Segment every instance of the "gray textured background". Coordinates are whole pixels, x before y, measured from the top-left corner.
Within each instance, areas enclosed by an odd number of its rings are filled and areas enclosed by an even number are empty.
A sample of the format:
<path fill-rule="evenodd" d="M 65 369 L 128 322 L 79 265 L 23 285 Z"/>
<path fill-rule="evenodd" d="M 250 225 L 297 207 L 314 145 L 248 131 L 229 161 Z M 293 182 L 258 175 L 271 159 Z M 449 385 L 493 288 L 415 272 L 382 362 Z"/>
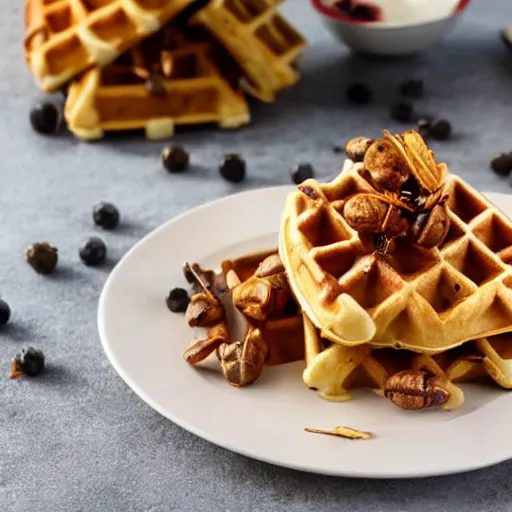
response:
<path fill-rule="evenodd" d="M 162 145 L 136 140 L 115 140 L 89 145 L 64 134 L 47 139 L 33 134 L 26 119 L 30 102 L 38 93 L 24 66 L 22 53 L 23 1 L 5 0 L 0 26 L 0 99 L 3 121 L 0 125 L 1 164 L 0 177 L 0 292 L 13 308 L 11 326 L 0 331 L 0 503 L 1 511 L 115 511 L 284 510 L 297 511 L 338 510 L 357 511 L 512 510 L 511 462 L 465 475 L 412 481 L 371 481 L 328 478 L 286 470 L 245 459 L 194 437 L 166 420 L 135 396 L 115 373 L 102 351 L 96 328 L 96 302 L 110 268 L 141 236 L 171 217 L 195 205 L 243 189 L 289 182 L 288 170 L 297 160 L 311 160 L 321 177 L 333 174 L 341 161 L 331 148 L 356 134 L 377 135 L 381 128 L 401 129 L 389 120 L 387 112 L 400 80 L 414 75 L 424 77 L 429 92 L 420 104 L 426 111 L 449 117 L 457 134 L 451 142 L 435 144 L 437 155 L 477 188 L 508 191 L 508 183 L 488 171 L 488 160 L 496 150 L 512 150 L 512 53 L 508 53 L 499 41 L 498 30 L 512 20 L 511 0 L 474 1 L 463 21 L 442 45 L 412 60 L 373 62 L 356 59 L 339 47 L 323 29 L 306 0 L 289 0 L 284 10 L 311 41 L 303 63 L 303 80 L 299 86 L 281 95 L 276 104 L 254 106 L 252 126 L 233 134 L 207 130 L 191 130 L 176 137 L 191 149 L 194 169 L 183 176 L 170 176 L 160 168 L 159 153 Z M 77 248 L 82 238 L 94 232 L 89 218 L 92 205 L 101 200 L 111 200 L 120 207 L 125 223 L 121 230 L 104 236 L 110 251 L 110 264 L 101 269 L 87 269 L 78 262 Z M 44 349 L 49 366 L 39 379 L 8 380 L 10 357 L 28 341 Z M 52 278 L 39 277 L 23 261 L 23 251 L 30 242 L 48 239 L 60 250 L 60 271 Z M 241 151 L 248 161 L 248 180 L 235 187 L 217 178 L 216 163 L 225 151 Z M 376 97 L 371 107 L 355 108 L 347 105 L 344 98 L 345 85 L 359 78 L 374 86 Z"/>

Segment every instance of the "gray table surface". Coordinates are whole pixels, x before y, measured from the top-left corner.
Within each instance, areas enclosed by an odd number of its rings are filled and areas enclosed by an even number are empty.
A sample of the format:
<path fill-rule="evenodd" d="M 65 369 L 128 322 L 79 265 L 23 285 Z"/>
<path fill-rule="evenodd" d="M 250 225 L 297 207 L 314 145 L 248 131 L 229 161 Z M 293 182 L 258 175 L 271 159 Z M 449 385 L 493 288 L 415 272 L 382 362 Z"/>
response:
<path fill-rule="evenodd" d="M 193 170 L 179 177 L 164 173 L 158 160 L 162 144 L 135 139 L 86 144 L 64 134 L 46 139 L 33 133 L 26 119 L 30 102 L 39 94 L 24 65 L 22 51 L 23 9 L 21 0 L 6 0 L 0 26 L 0 105 L 4 120 L 0 125 L 0 292 L 14 310 L 11 325 L 0 331 L 0 507 L 1 511 L 177 511 L 222 510 L 295 511 L 324 510 L 371 511 L 512 510 L 511 462 L 458 476 L 406 481 L 378 481 L 342 479 L 305 474 L 252 461 L 200 440 L 159 415 L 132 393 L 110 365 L 101 348 L 96 326 L 96 309 L 99 293 L 112 265 L 143 235 L 173 216 L 193 206 L 240 190 L 289 182 L 289 168 L 300 159 L 313 162 L 320 177 L 334 174 L 341 160 L 331 149 L 356 134 L 377 135 L 382 128 L 402 129 L 388 118 L 388 105 L 395 99 L 398 82 L 413 75 L 425 78 L 428 94 L 419 104 L 426 111 L 451 119 L 456 133 L 452 141 L 434 144 L 438 156 L 480 190 L 509 191 L 507 182 L 488 171 L 488 161 L 495 151 L 512 150 L 512 56 L 499 41 L 498 30 L 512 21 L 512 3 L 508 0 L 475 1 L 456 30 L 439 47 L 413 59 L 377 62 L 356 58 L 337 45 L 324 29 L 305 0 L 289 0 L 284 9 L 311 42 L 302 64 L 303 81 L 270 105 L 253 105 L 253 124 L 235 134 L 200 128 L 179 133 L 176 138 L 192 151 Z M 125 220 L 121 230 L 103 235 L 110 249 L 110 264 L 98 269 L 85 268 L 78 260 L 77 247 L 83 238 L 96 232 L 90 221 L 91 206 L 102 199 L 117 203 Z M 7 379 L 10 357 L 27 342 L 41 347 L 47 355 L 47 371 L 39 379 Z M 48 239 L 60 250 L 59 272 L 51 278 L 40 277 L 22 260 L 25 247 L 31 242 Z M 215 164 L 226 151 L 241 151 L 248 161 L 248 179 L 241 185 L 231 185 L 218 178 Z M 357 108 L 345 104 L 344 87 L 356 79 L 372 84 L 376 96 L 372 106 Z"/>

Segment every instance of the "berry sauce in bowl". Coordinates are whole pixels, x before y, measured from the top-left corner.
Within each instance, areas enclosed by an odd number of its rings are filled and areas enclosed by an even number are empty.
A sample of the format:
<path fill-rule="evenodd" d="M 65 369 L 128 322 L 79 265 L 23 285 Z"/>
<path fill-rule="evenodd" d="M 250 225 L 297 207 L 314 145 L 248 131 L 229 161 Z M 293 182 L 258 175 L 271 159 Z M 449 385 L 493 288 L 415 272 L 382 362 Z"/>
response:
<path fill-rule="evenodd" d="M 405 55 L 425 50 L 442 39 L 451 29 L 469 4 L 469 0 L 311 0 L 313 7 L 321 16 L 324 23 L 334 36 L 351 49 L 364 53 L 379 55 Z"/>

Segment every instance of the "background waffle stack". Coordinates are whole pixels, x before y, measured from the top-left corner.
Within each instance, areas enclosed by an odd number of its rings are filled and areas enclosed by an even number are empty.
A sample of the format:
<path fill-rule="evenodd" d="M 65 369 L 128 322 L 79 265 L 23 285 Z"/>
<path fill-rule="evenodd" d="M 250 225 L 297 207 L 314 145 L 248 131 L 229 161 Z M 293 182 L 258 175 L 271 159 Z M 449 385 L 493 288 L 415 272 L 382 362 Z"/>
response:
<path fill-rule="evenodd" d="M 307 370 L 304 375 L 307 382 L 314 373 L 316 384 L 308 384 L 320 390 L 319 375 L 328 383 L 326 395 L 348 396 L 344 392 L 369 378 L 379 390 L 394 371 L 422 367 L 450 384 L 488 374 L 503 387 L 511 388 L 512 326 L 512 268 L 509 264 L 512 245 L 512 222 L 491 203 L 457 176 L 450 174 L 444 165 L 443 192 L 446 196 L 450 229 L 442 244 L 429 250 L 402 240 L 397 242 L 395 250 L 388 254 L 376 250 L 347 223 L 342 214 L 345 202 L 359 192 L 377 193 L 366 177 L 363 164 L 347 161 L 340 175 L 330 183 L 320 184 L 313 180 L 304 181 L 287 199 L 280 232 L 280 254 L 296 298 L 311 324 L 306 337 Z"/>
<path fill-rule="evenodd" d="M 25 51 L 28 66 L 43 91 L 52 92 L 61 89 L 68 92 L 64 116 L 70 130 L 79 138 L 90 140 L 100 138 L 108 131 L 143 129 L 149 139 L 172 137 L 175 125 L 186 124 L 214 123 L 223 128 L 236 128 L 249 122 L 250 116 L 244 92 L 264 101 L 272 101 L 281 90 L 294 84 L 299 78 L 295 63 L 307 44 L 304 39 L 276 10 L 281 0 L 99 0 L 26 0 L 25 19 L 26 30 Z"/>

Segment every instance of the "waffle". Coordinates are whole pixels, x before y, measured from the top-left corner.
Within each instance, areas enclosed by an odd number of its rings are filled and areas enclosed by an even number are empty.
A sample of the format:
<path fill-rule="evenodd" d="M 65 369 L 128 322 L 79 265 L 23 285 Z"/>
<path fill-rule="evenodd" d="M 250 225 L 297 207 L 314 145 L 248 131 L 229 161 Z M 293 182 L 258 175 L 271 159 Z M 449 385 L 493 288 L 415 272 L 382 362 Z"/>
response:
<path fill-rule="evenodd" d="M 440 353 L 468 341 L 512 331 L 512 268 L 509 264 L 512 251 L 512 222 L 490 202 L 443 166 L 450 229 L 442 244 L 432 249 L 425 249 L 416 245 L 397 242 L 395 251 L 390 255 L 375 251 L 348 224 L 340 213 L 347 199 L 357 192 L 375 192 L 363 173 L 363 164 L 347 160 L 340 175 L 325 185 L 309 179 L 287 198 L 280 232 L 280 254 L 297 300 L 315 326 L 321 329 L 323 338 L 348 346 L 357 346 L 369 341 L 375 346 L 403 348 L 425 354 Z"/>
<path fill-rule="evenodd" d="M 469 342 L 464 345 L 437 355 L 424 355 L 405 350 L 375 348 L 369 344 L 353 347 L 330 343 L 320 337 L 317 330 L 308 318 L 304 316 L 306 368 L 303 374 L 303 380 L 308 387 L 315 389 L 322 398 L 332 401 L 346 401 L 352 399 L 351 390 L 358 388 L 369 388 L 381 395 L 389 397 L 390 382 L 394 375 L 417 371 L 426 372 L 436 378 L 440 385 L 448 393 L 448 399 L 441 405 L 446 409 L 456 409 L 464 403 L 464 394 L 456 384 L 470 382 L 493 382 L 506 389 L 512 389 L 512 333 L 502 334 Z M 422 390 L 409 390 L 411 395 Z M 405 405 L 393 397 L 398 405 Z M 407 392 L 405 384 L 401 392 Z"/>
<path fill-rule="evenodd" d="M 207 6 L 197 12 L 192 18 L 191 23 L 199 23 L 208 29 L 211 33 L 232 55 L 244 71 L 244 78 L 240 83 L 248 93 L 263 101 L 273 101 L 277 92 L 296 83 L 300 77 L 294 65 L 307 44 L 302 35 L 289 24 L 275 9 L 283 0 L 212 0 Z"/>
<path fill-rule="evenodd" d="M 291 308 L 281 318 L 270 319 L 259 325 L 264 339 L 268 347 L 268 356 L 265 363 L 266 366 L 274 366 L 302 360 L 304 359 L 304 340 L 302 316 L 298 311 L 295 304 L 291 304 Z M 234 281 L 243 282 L 253 275 L 261 262 L 267 257 L 277 252 L 273 250 L 249 255 L 234 259 L 224 260 L 221 265 L 222 271 L 228 283 L 233 281 L 233 277 L 229 274 L 234 273 Z M 233 336 L 233 332 L 230 332 L 231 340 L 242 336 Z M 232 331 L 233 320 L 229 329 Z"/>
<path fill-rule="evenodd" d="M 149 35 L 159 30 L 163 25 L 192 4 L 195 0 L 26 0 L 25 13 L 25 24 L 26 28 L 25 47 L 26 58 L 30 69 L 42 88 L 49 92 L 56 90 L 81 72 L 94 66 L 103 67 L 112 62 L 121 54 Z"/>
<path fill-rule="evenodd" d="M 230 69 L 223 69 L 230 63 L 219 47 L 201 32 L 188 31 L 186 36 L 173 26 L 168 25 L 163 29 L 124 54 L 114 63 L 104 68 L 95 67 L 73 82 L 69 88 L 64 114 L 69 130 L 78 138 L 92 140 L 102 138 L 105 132 L 144 129 L 147 139 L 161 139 L 173 136 L 175 126 L 205 123 L 214 123 L 223 128 L 235 128 L 246 124 L 250 117 L 247 105 L 241 92 L 234 90 L 225 76 L 229 75 Z M 171 72 L 164 75 L 163 55 Z"/>

